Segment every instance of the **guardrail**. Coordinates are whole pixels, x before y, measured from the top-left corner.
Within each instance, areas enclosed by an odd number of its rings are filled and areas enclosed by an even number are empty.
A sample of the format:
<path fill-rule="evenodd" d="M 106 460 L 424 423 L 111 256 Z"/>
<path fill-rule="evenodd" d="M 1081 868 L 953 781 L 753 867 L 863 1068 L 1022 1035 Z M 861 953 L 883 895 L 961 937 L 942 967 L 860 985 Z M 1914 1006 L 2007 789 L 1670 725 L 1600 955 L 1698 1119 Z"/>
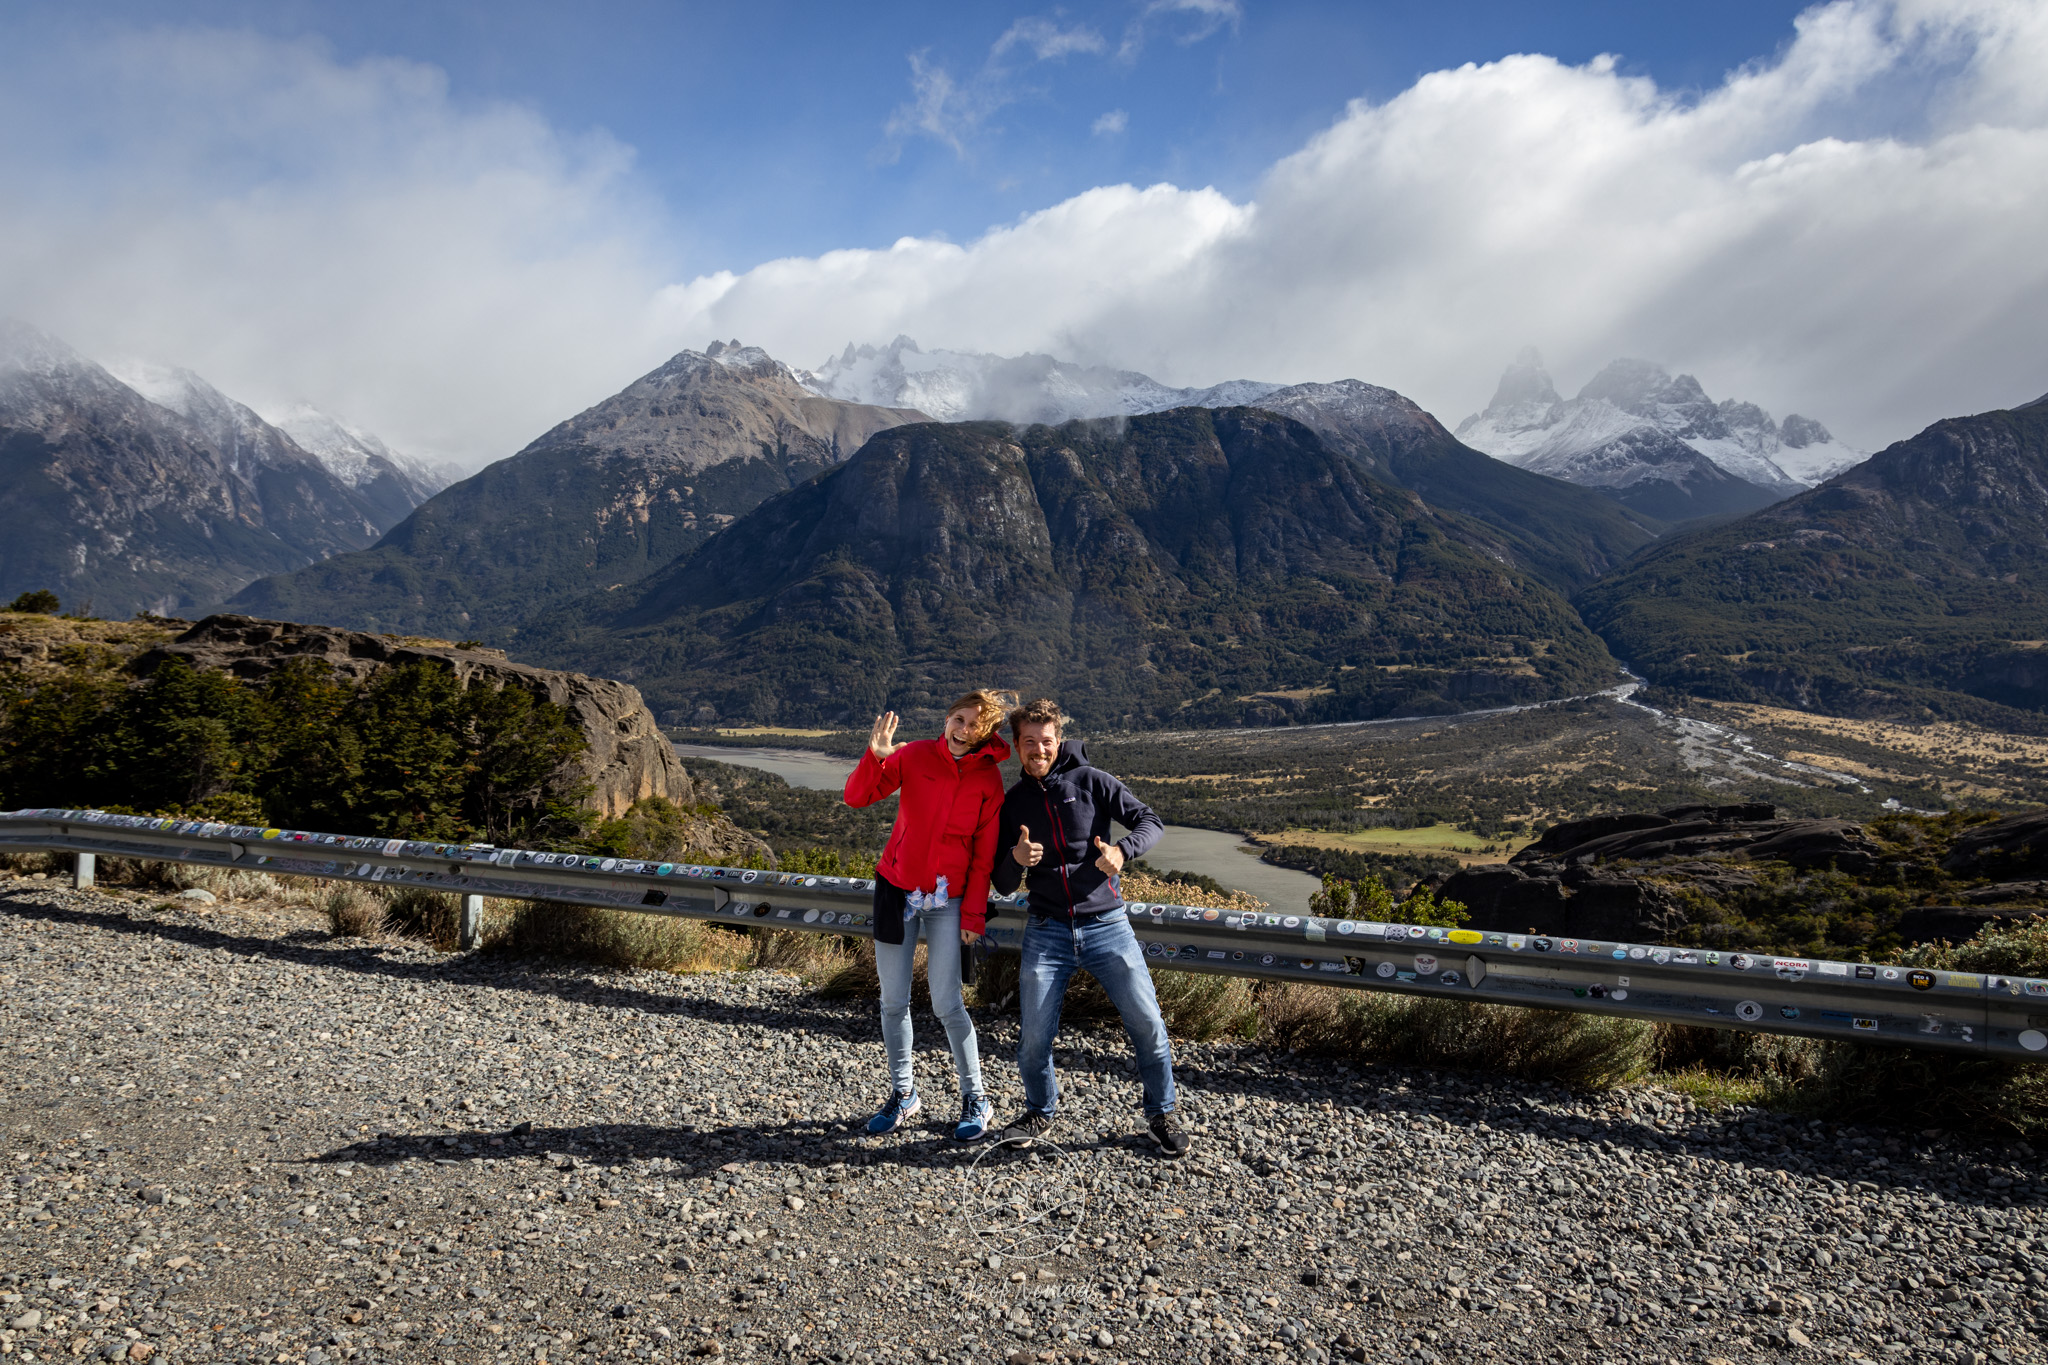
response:
<path fill-rule="evenodd" d="M 2048 1045 L 2048 980 L 1675 947 L 1133 902 L 1125 908 L 1154 966 L 1822 1038 L 1881 1042 L 2019 1059 L 2041 1058 Z M 860 879 L 271 829 L 69 810 L 29 810 L 0 814 L 0 849 L 67 851 L 77 854 L 77 883 L 89 887 L 98 855 L 172 861 L 352 882 L 423 888 L 463 896 L 462 946 L 478 942 L 483 898 L 526 899 L 816 932 L 870 936 L 873 882 Z M 988 934 L 999 946 L 1016 947 L 1025 925 L 1023 897 L 990 898 Z"/>

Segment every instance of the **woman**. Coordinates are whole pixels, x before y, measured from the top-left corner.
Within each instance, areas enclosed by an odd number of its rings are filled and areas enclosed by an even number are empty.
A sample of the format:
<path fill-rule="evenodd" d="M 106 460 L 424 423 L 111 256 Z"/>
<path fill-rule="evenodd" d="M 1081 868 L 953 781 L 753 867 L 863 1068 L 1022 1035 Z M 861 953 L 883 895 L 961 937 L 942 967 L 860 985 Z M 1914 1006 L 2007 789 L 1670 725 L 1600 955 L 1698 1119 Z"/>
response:
<path fill-rule="evenodd" d="M 910 1003 L 914 955 L 920 932 L 925 936 L 931 1005 L 947 1031 L 963 1101 L 954 1139 L 969 1142 L 984 1136 L 992 1113 L 980 1076 L 976 1034 L 962 998 L 961 945 L 981 939 L 996 848 L 997 821 L 1004 794 L 998 766 L 1011 752 L 995 729 L 1015 700 L 983 688 L 960 697 L 947 711 L 942 738 L 898 745 L 893 741 L 899 718 L 891 711 L 876 718 L 868 747 L 845 785 L 844 800 L 862 808 L 901 790 L 899 812 L 876 870 L 873 935 L 881 990 L 881 1022 L 890 1065 L 892 1094 L 866 1126 L 872 1135 L 893 1132 L 922 1108 L 913 1079 Z"/>

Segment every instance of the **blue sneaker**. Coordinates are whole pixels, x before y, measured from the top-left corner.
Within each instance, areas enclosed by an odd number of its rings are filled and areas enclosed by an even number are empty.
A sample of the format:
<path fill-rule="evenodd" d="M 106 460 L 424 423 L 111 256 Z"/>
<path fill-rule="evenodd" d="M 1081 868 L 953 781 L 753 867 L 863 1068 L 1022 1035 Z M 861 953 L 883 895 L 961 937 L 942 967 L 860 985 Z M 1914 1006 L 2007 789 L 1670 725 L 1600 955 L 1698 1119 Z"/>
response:
<path fill-rule="evenodd" d="M 985 1096 L 975 1095 L 964 1100 L 962 1116 L 953 1133 L 954 1141 L 971 1142 L 979 1140 L 987 1134 L 993 1111 L 991 1102 Z"/>
<path fill-rule="evenodd" d="M 868 1121 L 867 1132 L 874 1135 L 886 1134 L 894 1131 L 921 1109 L 921 1100 L 915 1091 L 894 1093 L 881 1109 Z"/>

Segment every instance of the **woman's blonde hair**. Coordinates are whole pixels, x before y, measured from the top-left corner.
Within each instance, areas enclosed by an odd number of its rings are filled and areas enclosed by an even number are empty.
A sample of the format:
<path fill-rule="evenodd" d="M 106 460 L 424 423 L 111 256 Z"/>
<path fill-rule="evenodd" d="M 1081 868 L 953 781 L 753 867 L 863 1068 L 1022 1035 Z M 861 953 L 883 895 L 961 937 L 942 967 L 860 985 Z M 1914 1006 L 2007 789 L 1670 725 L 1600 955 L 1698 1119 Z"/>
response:
<path fill-rule="evenodd" d="M 967 707 L 974 707 L 977 713 L 973 738 L 975 744 L 979 745 L 992 735 L 1008 713 L 1017 703 L 1016 693 L 983 688 L 971 691 L 956 699 L 946 710 L 946 715 Z"/>

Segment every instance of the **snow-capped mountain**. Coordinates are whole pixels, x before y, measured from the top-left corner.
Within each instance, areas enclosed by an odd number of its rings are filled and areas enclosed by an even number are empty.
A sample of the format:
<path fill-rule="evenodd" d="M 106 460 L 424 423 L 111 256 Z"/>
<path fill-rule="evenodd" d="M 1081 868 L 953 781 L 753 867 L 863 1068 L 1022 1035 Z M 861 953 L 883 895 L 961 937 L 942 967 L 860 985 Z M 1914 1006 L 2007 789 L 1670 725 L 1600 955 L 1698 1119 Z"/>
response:
<path fill-rule="evenodd" d="M 0 514 L 11 534 L 0 542 L 0 597 L 29 588 L 54 589 L 65 602 L 119 616 L 142 609 L 178 613 L 215 605 L 250 579 L 367 546 L 404 513 L 349 485 L 284 433 L 188 372 L 126 365 L 123 378 L 20 321 L 0 320 Z"/>
<path fill-rule="evenodd" d="M 109 372 L 155 405 L 182 416 L 197 426 L 237 473 L 249 476 L 258 471 L 311 461 L 363 497 L 380 534 L 453 479 L 455 475 L 394 454 L 375 436 L 359 431 L 304 403 L 289 411 L 284 421 L 273 423 L 221 391 L 192 370 L 125 359 L 108 365 Z"/>
<path fill-rule="evenodd" d="M 1652 362 L 1626 359 L 1612 362 L 1568 401 L 1557 392 L 1536 351 L 1526 349 L 1506 371 L 1491 403 L 1455 429 L 1460 441 L 1508 463 L 1601 490 L 1652 515 L 1673 518 L 1750 510 L 1807 488 L 1863 459 L 1865 455 L 1841 444 L 1817 421 L 1794 414 L 1779 425 L 1757 404 L 1734 400 L 1712 401 L 1692 375 L 1672 375 Z"/>
<path fill-rule="evenodd" d="M 463 476 L 454 466 L 436 465 L 395 451 L 374 434 L 303 401 L 274 416 L 273 423 L 350 485 L 361 487 L 388 473 L 408 481 L 418 492 L 415 505 Z"/>
<path fill-rule="evenodd" d="M 1008 358 L 985 353 L 941 350 L 925 352 L 908 336 L 899 336 L 885 347 L 849 345 L 814 371 L 796 371 L 797 380 L 821 396 L 869 405 L 916 409 L 942 421 L 989 419 L 1026 423 L 1057 423 L 1075 419 L 1140 414 L 1187 406 L 1217 407 L 1252 404 L 1282 385 L 1241 379 L 1205 388 L 1175 388 L 1137 372 L 1075 364 L 1037 353 Z"/>

